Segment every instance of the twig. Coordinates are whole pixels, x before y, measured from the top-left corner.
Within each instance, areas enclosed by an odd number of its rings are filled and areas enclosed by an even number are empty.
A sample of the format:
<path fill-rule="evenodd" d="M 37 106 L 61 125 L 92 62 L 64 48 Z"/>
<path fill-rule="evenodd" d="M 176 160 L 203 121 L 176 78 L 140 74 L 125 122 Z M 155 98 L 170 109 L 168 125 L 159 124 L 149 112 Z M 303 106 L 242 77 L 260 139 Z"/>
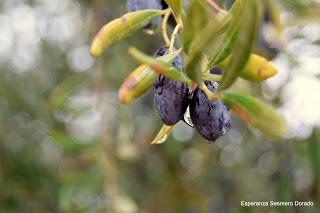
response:
<path fill-rule="evenodd" d="M 175 26 L 177 27 L 175 27 L 171 37 L 169 49 L 169 52 L 173 52 L 174 44 L 179 30 L 181 26 L 179 23 L 178 25 Z"/>
<path fill-rule="evenodd" d="M 204 83 L 201 84 L 203 85 L 199 85 L 200 90 L 205 93 L 209 100 L 211 101 L 215 100 L 220 99 L 220 93 L 216 92 L 214 92 L 210 91 Z"/>
<path fill-rule="evenodd" d="M 171 14 L 171 10 L 169 8 L 165 13 L 162 23 L 162 36 L 167 47 L 168 46 L 170 45 L 170 40 L 167 33 L 167 25 L 170 14 Z"/>

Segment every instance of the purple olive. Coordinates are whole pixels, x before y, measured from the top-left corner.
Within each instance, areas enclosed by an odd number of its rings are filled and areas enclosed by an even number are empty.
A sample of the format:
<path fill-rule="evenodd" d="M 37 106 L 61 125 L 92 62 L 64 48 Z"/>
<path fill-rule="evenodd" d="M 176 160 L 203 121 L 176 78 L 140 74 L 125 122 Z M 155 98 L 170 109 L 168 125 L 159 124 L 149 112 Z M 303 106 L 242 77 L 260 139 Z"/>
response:
<path fill-rule="evenodd" d="M 163 8 L 161 1 L 162 0 L 127 0 L 127 8 L 128 12 L 132 12 L 142 10 L 149 9 L 162 10 Z M 152 20 L 149 24 L 144 27 L 147 29 L 153 29 L 159 24 L 161 19 L 160 17 L 156 17 L 156 18 Z"/>
<path fill-rule="evenodd" d="M 187 108 L 189 104 L 189 90 L 188 85 L 171 79 L 166 77 L 160 74 L 156 79 L 154 83 L 154 87 L 153 87 L 156 109 L 163 123 L 167 125 L 171 126 L 175 124 L 182 119 Z M 179 56 L 174 60 L 173 65 L 181 71 L 183 67 L 183 61 L 181 56 Z M 167 47 L 162 47 L 155 52 L 155 57 L 163 55 L 168 51 Z"/>
<path fill-rule="evenodd" d="M 230 113 L 227 107 L 219 100 L 210 101 L 204 93 L 197 87 L 193 92 L 192 97 L 190 101 L 190 116 L 193 124 L 197 131 L 208 141 L 213 142 L 217 139 L 222 136 L 230 129 L 231 123 Z M 205 83 L 209 90 L 213 92 L 217 89 L 218 84 L 210 82 L 211 81 L 206 81 Z"/>

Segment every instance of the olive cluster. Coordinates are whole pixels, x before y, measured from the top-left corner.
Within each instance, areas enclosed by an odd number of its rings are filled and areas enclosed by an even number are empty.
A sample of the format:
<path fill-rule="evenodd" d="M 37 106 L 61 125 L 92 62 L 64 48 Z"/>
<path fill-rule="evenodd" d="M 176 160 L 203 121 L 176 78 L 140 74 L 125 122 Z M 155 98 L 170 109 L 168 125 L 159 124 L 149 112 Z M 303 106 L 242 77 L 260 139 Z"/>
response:
<path fill-rule="evenodd" d="M 165 125 L 172 126 L 181 120 L 185 121 L 184 116 L 189 106 L 189 112 L 193 127 L 208 141 L 213 142 L 229 130 L 231 122 L 229 110 L 220 100 L 216 100 L 210 101 L 204 93 L 197 86 L 195 89 L 191 90 L 187 84 L 173 80 L 162 75 L 159 75 L 156 79 L 153 86 L 155 105 L 156 105 L 156 109 L 162 121 Z M 168 7 L 164 0 L 128 0 L 128 11 L 131 12 L 146 9 L 164 9 Z M 183 59 L 180 55 L 175 58 L 172 65 L 182 72 L 183 72 Z M 168 52 L 168 47 L 165 46 L 160 48 L 155 52 L 154 57 L 158 57 L 162 56 Z M 218 83 L 207 81 L 205 83 L 209 90 L 213 92 L 217 89 Z M 150 24 L 145 27 L 147 29 L 151 29 L 158 25 L 160 20 L 155 18 Z M 217 69 L 213 69 L 212 72 L 216 73 Z"/>
<path fill-rule="evenodd" d="M 225 134 L 230 128 L 231 122 L 229 110 L 220 100 L 216 100 L 210 101 L 206 95 L 197 87 L 193 90 L 189 89 L 188 85 L 168 78 L 160 74 L 154 82 L 154 97 L 157 111 L 163 123 L 167 125 L 171 126 L 184 119 L 184 116 L 188 107 L 189 107 L 190 117 L 194 127 L 206 140 L 213 142 L 221 136 Z M 183 72 L 183 60 L 181 56 L 179 56 L 174 60 L 173 64 L 176 68 Z M 168 47 L 160 47 L 153 56 L 158 57 L 163 55 L 168 51 Z M 217 89 L 218 83 L 207 81 L 205 83 L 208 88 L 213 92 Z"/>

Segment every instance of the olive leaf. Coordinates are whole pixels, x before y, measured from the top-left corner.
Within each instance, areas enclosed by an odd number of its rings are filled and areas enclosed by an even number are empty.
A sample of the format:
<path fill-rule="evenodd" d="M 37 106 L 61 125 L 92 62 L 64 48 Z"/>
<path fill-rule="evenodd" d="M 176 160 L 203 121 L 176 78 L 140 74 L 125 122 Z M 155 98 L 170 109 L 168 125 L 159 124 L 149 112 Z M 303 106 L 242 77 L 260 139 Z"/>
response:
<path fill-rule="evenodd" d="M 260 82 L 258 81 L 263 81 L 275 75 L 278 71 L 276 67 L 269 61 L 263 57 L 260 56 L 255 54 L 251 54 L 244 68 L 240 71 L 239 76 L 244 79 L 251 81 Z M 218 65 L 223 69 L 227 69 L 227 67 L 229 63 L 230 58 L 228 58 L 223 62 Z"/>
<path fill-rule="evenodd" d="M 238 27 L 237 35 L 234 42 L 233 50 L 231 55 L 230 62 L 227 67 L 227 69 L 223 72 L 223 76 L 219 86 L 218 90 L 221 91 L 226 89 L 232 85 L 236 79 L 239 73 L 244 67 L 248 60 L 256 38 L 259 27 L 261 16 L 262 10 L 261 12 L 260 2 L 257 0 L 247 0 L 242 5 L 241 12 L 240 10 L 241 17 L 239 20 L 237 25 Z"/>
<path fill-rule="evenodd" d="M 151 86 L 156 78 L 158 74 L 151 69 L 148 65 L 144 64 L 142 64 L 133 71 L 130 74 L 122 84 L 119 90 L 118 99 L 119 97 L 120 102 L 124 104 L 128 104 L 133 100 L 139 97 L 145 93 Z M 158 57 L 157 60 L 162 61 L 162 62 L 171 64 L 174 60 L 179 54 L 179 51 L 177 51 Z"/>
<path fill-rule="evenodd" d="M 164 125 L 162 127 L 156 136 L 150 144 L 161 144 L 165 142 L 166 142 L 166 141 L 174 126 L 170 126 Z"/>
<path fill-rule="evenodd" d="M 286 133 L 287 127 L 285 122 L 282 116 L 281 116 L 274 110 L 272 106 L 268 105 L 253 97 L 245 94 L 237 93 L 226 92 L 222 94 L 222 100 L 231 110 L 248 124 L 260 130 L 264 134 L 273 138 L 277 138 L 281 137 Z"/>
<path fill-rule="evenodd" d="M 134 12 L 128 13 L 119 18 L 116 19 L 108 23 L 103 27 L 101 29 L 94 39 L 91 46 L 91 53 L 94 57 L 98 57 L 102 54 L 103 50 L 112 46 L 119 41 L 128 37 L 132 34 L 138 30 L 142 28 L 147 24 L 154 18 L 163 14 L 163 11 L 159 10 L 141 10 Z"/>
<path fill-rule="evenodd" d="M 129 48 L 129 53 L 136 59 L 142 63 L 147 64 L 151 69 L 157 73 L 165 76 L 174 80 L 179 81 L 185 83 L 192 83 L 192 81 L 180 71 L 176 68 L 170 63 L 166 63 L 155 58 L 149 56 L 141 52 L 135 48 Z M 179 52 L 179 51 L 180 50 L 176 51 Z"/>
<path fill-rule="evenodd" d="M 180 24 L 182 27 L 182 20 L 181 16 L 183 7 L 184 0 L 165 0 L 165 1 L 169 6 L 172 10 L 175 18 L 178 24 Z"/>
<path fill-rule="evenodd" d="M 208 21 L 205 10 L 198 0 L 192 0 L 184 20 L 184 28 L 182 36 L 183 36 L 183 47 L 185 52 L 188 53 L 188 50 L 191 43 L 194 38 L 197 34 L 199 32 L 206 26 Z"/>
<path fill-rule="evenodd" d="M 188 58 L 187 56 L 186 60 L 186 64 L 185 66 L 188 77 L 198 84 L 202 84 L 203 79 L 202 78 L 202 74 L 201 68 L 202 70 L 202 64 L 205 58 L 204 59 L 204 54 L 207 49 L 212 45 L 213 45 L 216 37 L 223 33 L 228 24 L 230 20 L 230 16 L 226 16 L 220 21 L 218 20 L 210 22 L 207 27 L 204 28 L 199 34 L 192 42 L 190 46 Z"/>
<path fill-rule="evenodd" d="M 241 16 L 241 9 L 243 6 L 243 1 L 239 0 L 233 4 L 230 10 L 226 15 L 231 16 L 231 19 L 229 24 L 225 32 L 216 37 L 214 42 L 215 44 L 214 46 L 213 44 L 208 53 L 209 58 L 208 69 L 212 68 L 215 65 L 223 61 L 226 57 L 230 55 L 231 52 L 234 45 L 235 39 L 237 35 L 238 25 L 239 19 L 241 19 L 240 14 Z"/>

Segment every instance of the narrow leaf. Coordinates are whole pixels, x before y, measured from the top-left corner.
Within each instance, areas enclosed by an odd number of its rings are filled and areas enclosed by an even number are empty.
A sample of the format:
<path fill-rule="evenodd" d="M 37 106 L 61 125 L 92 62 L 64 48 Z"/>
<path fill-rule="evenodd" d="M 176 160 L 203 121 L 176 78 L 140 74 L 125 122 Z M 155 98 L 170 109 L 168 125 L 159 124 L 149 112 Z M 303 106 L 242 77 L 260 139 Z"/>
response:
<path fill-rule="evenodd" d="M 214 43 L 215 43 L 210 49 L 208 53 L 209 57 L 209 64 L 207 69 L 209 69 L 213 67 L 217 64 L 221 62 L 227 57 L 229 56 L 231 52 L 234 45 L 235 39 L 237 35 L 238 26 L 237 26 L 240 19 L 241 19 L 240 14 L 241 16 L 241 10 L 243 6 L 243 1 L 239 0 L 238 0 L 236 1 L 235 1 L 227 15 L 231 16 L 231 18 L 230 22 L 225 32 L 216 37 Z"/>
<path fill-rule="evenodd" d="M 192 81 L 180 71 L 176 68 L 170 63 L 164 63 L 164 62 L 157 59 L 149 56 L 141 52 L 135 48 L 131 48 L 130 47 L 129 52 L 134 58 L 138 60 L 142 63 L 147 64 L 151 69 L 159 74 L 163 75 L 174 80 L 179 81 L 185 83 L 192 83 Z M 176 51 L 178 55 L 180 51 Z"/>
<path fill-rule="evenodd" d="M 157 135 L 150 144 L 161 144 L 165 142 L 166 142 L 166 141 L 174 126 L 171 126 L 163 125 L 161 129 L 160 130 Z"/>
<path fill-rule="evenodd" d="M 142 64 L 132 72 L 130 74 L 125 80 L 122 84 L 119 90 L 118 97 L 121 103 L 125 104 L 129 104 L 132 100 L 137 98 L 144 94 L 150 87 L 153 83 L 157 76 L 157 74 L 150 69 L 147 65 L 143 64 Z"/>
<path fill-rule="evenodd" d="M 277 74 L 278 71 L 276 67 L 270 62 L 266 59 L 260 56 L 253 54 L 251 54 L 248 61 L 245 66 L 241 71 L 239 75 L 242 78 L 250 81 L 254 81 L 258 82 L 259 81 L 263 81 Z M 229 62 L 229 57 L 226 61 L 218 65 L 222 68 L 226 69 Z"/>
<path fill-rule="evenodd" d="M 154 18 L 157 16 L 162 15 L 163 12 L 159 10 L 139 10 L 141 11 L 132 12 L 110 22 L 103 27 L 96 36 L 93 41 L 91 48 L 91 54 L 96 57 L 100 56 L 102 54 L 103 50 L 112 46 L 119 41 L 128 37 L 132 34 L 138 30 L 142 28 Z"/>
<path fill-rule="evenodd" d="M 238 25 L 238 30 L 236 39 L 234 45 L 233 50 L 228 68 L 224 71 L 222 79 L 220 83 L 219 90 L 220 91 L 224 90 L 231 86 L 236 79 L 239 74 L 239 72 L 243 69 L 246 64 L 255 41 L 260 22 L 261 14 L 261 9 L 258 0 L 247 0 L 243 5 L 242 9 L 240 13 L 241 14 L 241 18 Z"/>
<path fill-rule="evenodd" d="M 237 93 L 233 93 L 229 92 L 222 95 L 222 99 L 227 106 L 236 114 L 241 118 L 248 124 L 258 129 L 263 133 L 268 136 L 275 138 L 281 137 L 286 133 L 287 127 L 285 122 L 282 116 L 281 116 L 274 110 L 272 106 L 266 104 L 258 100 L 251 96 L 243 94 Z"/>
<path fill-rule="evenodd" d="M 218 20 L 214 20 L 209 23 L 207 27 L 206 27 L 195 37 L 190 46 L 189 50 L 189 54 L 186 60 L 186 70 L 188 77 L 198 84 L 202 84 L 203 81 L 202 76 L 202 64 L 205 58 L 204 57 L 205 52 L 213 45 L 214 45 L 217 37 L 224 32 L 225 28 L 227 27 L 230 20 L 230 16 L 226 15 L 221 21 Z"/>
<path fill-rule="evenodd" d="M 119 94 L 118 96 L 120 101 L 124 104 L 128 104 L 133 100 L 139 97 L 145 93 L 151 86 L 156 78 L 158 74 L 152 70 L 148 65 L 142 64 L 132 72 L 130 74 L 127 78 L 122 84 L 119 90 Z M 176 50 L 175 52 L 167 54 L 157 58 L 158 60 L 163 62 L 166 63 L 172 63 L 178 54 L 179 54 Z"/>
<path fill-rule="evenodd" d="M 175 18 L 178 24 L 180 24 L 182 27 L 182 22 L 181 15 L 183 7 L 183 2 L 185 1 L 181 0 L 165 0 L 166 2 L 172 10 Z"/>
<path fill-rule="evenodd" d="M 183 47 L 185 52 L 188 53 L 189 48 L 191 43 L 199 32 L 207 25 L 208 19 L 205 8 L 203 6 L 200 2 L 199 0 L 192 0 L 186 15 L 184 21 L 183 40 Z"/>

